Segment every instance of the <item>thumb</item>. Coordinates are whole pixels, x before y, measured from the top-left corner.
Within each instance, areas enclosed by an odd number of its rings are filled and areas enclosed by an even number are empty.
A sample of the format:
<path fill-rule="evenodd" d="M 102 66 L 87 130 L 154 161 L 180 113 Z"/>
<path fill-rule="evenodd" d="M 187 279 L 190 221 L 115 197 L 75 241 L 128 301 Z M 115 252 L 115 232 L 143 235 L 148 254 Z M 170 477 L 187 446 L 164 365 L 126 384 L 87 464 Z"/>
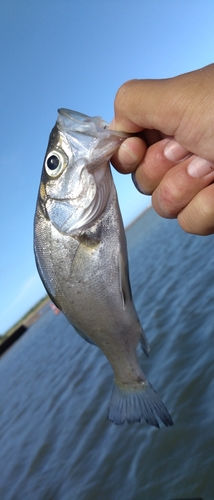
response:
<path fill-rule="evenodd" d="M 214 156 L 213 138 L 212 138 L 214 110 L 214 65 L 212 64 L 201 69 L 172 78 L 160 80 L 131 80 L 123 84 L 119 89 L 116 95 L 115 102 L 115 110 L 114 129 L 133 133 L 138 132 L 144 129 L 155 129 L 168 136 L 172 136 L 186 149 L 195 154 L 202 156 L 206 159 L 213 160 Z"/>

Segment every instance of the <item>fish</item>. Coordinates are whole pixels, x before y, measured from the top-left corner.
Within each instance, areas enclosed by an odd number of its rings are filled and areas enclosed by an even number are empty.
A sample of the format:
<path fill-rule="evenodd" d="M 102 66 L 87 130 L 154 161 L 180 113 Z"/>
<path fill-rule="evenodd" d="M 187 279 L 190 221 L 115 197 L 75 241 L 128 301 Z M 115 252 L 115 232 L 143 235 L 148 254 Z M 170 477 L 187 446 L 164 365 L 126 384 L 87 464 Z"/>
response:
<path fill-rule="evenodd" d="M 167 426 L 173 425 L 173 420 L 166 407 L 142 371 L 137 353 L 139 344 L 147 357 L 149 353 L 149 345 L 134 306 L 130 284 L 126 237 L 116 191 L 110 167 L 110 158 L 129 134 L 113 131 L 101 117 L 92 117 L 62 107 L 58 112 L 56 124 L 51 132 L 43 165 L 34 221 L 34 249 L 37 268 L 42 281 L 52 301 L 64 314 L 79 335 L 88 342 L 100 348 L 112 367 L 114 375 L 113 387 L 107 416 L 110 421 L 117 425 L 144 421 L 148 424 L 159 427 L 161 422 Z"/>

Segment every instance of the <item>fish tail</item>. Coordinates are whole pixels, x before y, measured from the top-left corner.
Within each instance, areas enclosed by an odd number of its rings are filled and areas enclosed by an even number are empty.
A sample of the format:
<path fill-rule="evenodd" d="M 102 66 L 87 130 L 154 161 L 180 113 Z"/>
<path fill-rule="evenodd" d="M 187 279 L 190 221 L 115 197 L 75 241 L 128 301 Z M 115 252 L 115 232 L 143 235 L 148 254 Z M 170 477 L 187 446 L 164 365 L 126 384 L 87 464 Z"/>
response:
<path fill-rule="evenodd" d="M 108 419 L 117 425 L 121 425 L 125 422 L 132 423 L 139 422 L 143 419 L 149 424 L 159 428 L 159 424 L 158 420 L 160 420 L 167 426 L 173 425 L 173 421 L 167 409 L 155 391 L 150 383 L 146 380 L 140 384 L 140 388 L 129 389 L 125 389 L 118 386 L 117 383 L 114 383 L 108 414 Z"/>

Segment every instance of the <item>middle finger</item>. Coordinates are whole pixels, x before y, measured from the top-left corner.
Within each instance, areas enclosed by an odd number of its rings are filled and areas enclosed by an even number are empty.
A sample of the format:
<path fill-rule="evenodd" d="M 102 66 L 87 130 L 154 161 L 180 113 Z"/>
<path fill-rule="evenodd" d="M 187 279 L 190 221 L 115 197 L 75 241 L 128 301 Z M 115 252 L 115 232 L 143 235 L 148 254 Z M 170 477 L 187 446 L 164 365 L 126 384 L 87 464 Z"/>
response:
<path fill-rule="evenodd" d="M 191 154 L 174 140 L 169 138 L 167 138 L 157 142 L 149 147 L 146 152 L 142 160 L 138 166 L 134 174 L 134 178 L 135 182 L 140 190 L 145 194 L 150 195 L 154 191 L 161 181 L 165 174 L 182 160 Z"/>

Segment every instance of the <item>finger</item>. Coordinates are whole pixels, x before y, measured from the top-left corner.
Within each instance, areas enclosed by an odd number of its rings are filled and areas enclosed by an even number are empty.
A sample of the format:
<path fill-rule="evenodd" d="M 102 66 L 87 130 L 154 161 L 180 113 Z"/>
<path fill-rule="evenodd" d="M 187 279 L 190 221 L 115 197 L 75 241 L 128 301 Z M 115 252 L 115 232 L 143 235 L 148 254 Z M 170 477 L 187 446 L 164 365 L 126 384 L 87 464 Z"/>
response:
<path fill-rule="evenodd" d="M 186 232 L 203 236 L 213 234 L 214 232 L 214 184 L 211 184 L 199 192 L 183 210 L 179 213 L 177 218 L 180 225 Z"/>
<path fill-rule="evenodd" d="M 124 83 L 119 89 L 116 95 L 114 104 L 115 110 L 115 114 L 114 125 L 115 129 L 132 133 L 138 132 L 144 129 L 152 129 L 161 131 L 169 135 L 174 135 L 174 134 L 179 124 L 180 115 L 179 117 L 176 110 L 176 117 L 172 117 L 172 100 L 177 99 L 177 92 L 175 97 L 175 91 L 174 90 L 170 100 L 170 82 L 174 83 L 172 78 L 167 80 L 131 80 Z M 170 113 L 171 123 L 169 123 L 168 119 L 169 109 Z"/>
<path fill-rule="evenodd" d="M 158 214 L 167 218 L 175 218 L 182 209 L 189 204 L 194 197 L 202 190 L 214 181 L 214 165 L 207 161 L 195 156 L 191 156 L 167 172 L 153 193 L 152 198 L 153 205 Z M 197 177 L 195 170 L 202 175 Z M 198 168 L 196 170 L 195 168 L 197 164 Z"/>
<path fill-rule="evenodd" d="M 204 157 L 209 160 L 213 158 L 213 141 L 212 136 L 214 108 L 214 89 L 213 85 L 214 69 L 214 65 L 210 65 L 204 68 L 172 78 L 161 80 L 132 80 L 127 82 L 120 87 L 115 98 L 115 118 L 114 123 L 115 129 L 133 133 L 138 132 L 144 129 L 154 129 L 160 131 L 168 136 L 174 136 L 177 141 L 185 148 L 197 155 Z"/>
<path fill-rule="evenodd" d="M 149 195 L 153 192 L 167 172 L 179 162 L 188 156 L 188 151 L 178 144 L 175 140 L 167 138 L 160 141 L 154 144 L 147 149 L 145 154 L 141 162 L 138 166 L 136 170 L 134 175 L 135 179 L 135 184 L 139 191 Z"/>
<path fill-rule="evenodd" d="M 111 161 L 112 165 L 121 173 L 129 173 L 134 171 L 139 163 L 141 162 L 145 154 L 147 147 L 145 143 L 141 138 L 137 137 L 130 137 L 123 142 L 117 152 L 112 156 Z"/>
<path fill-rule="evenodd" d="M 152 130 L 144 129 L 142 133 L 141 131 L 141 135 L 144 140 L 146 143 L 147 147 L 148 147 L 157 142 L 163 139 L 163 134 L 156 130 Z"/>

